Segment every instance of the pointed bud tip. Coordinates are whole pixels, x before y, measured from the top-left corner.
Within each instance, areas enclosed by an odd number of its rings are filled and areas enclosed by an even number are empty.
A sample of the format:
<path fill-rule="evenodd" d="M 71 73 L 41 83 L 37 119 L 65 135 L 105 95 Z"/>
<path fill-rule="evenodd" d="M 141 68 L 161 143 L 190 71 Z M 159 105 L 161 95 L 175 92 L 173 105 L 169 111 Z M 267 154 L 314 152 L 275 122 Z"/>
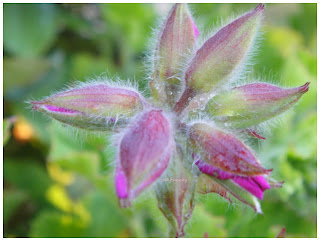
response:
<path fill-rule="evenodd" d="M 298 87 L 300 91 L 300 93 L 304 94 L 305 93 L 309 90 L 309 88 L 310 82 L 306 82 L 305 84 L 299 87 Z"/>
<path fill-rule="evenodd" d="M 263 12 L 265 9 L 265 4 L 261 3 L 254 9 L 254 12 Z"/>

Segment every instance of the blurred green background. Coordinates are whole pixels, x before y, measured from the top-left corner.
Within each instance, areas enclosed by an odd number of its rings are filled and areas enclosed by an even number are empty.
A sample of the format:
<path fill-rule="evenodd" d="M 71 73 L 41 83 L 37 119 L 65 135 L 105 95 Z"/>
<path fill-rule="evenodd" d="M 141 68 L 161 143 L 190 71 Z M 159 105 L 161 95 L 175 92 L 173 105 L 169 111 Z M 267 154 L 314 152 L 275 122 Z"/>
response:
<path fill-rule="evenodd" d="M 105 74 L 138 81 L 141 91 L 148 84 L 143 63 L 152 29 L 157 26 L 157 18 L 170 9 L 171 4 L 4 4 L 4 124 L 3 128 L 4 142 L 4 177 L 3 216 L 5 237 L 167 237 L 167 222 L 157 207 L 154 195 L 149 191 L 138 198 L 132 209 L 119 209 L 113 185 L 112 165 L 114 152 L 106 135 L 86 135 L 74 132 L 60 126 L 37 113 L 33 113 L 24 101 L 32 99 L 39 99 L 75 80 L 84 81 L 88 78 Z M 284 117 L 282 124 L 271 128 L 271 135 L 257 145 L 257 153 L 266 166 L 274 168 L 273 177 L 285 183 L 283 188 L 266 191 L 262 206 L 265 215 L 255 215 L 252 210 L 242 205 L 231 206 L 216 194 L 199 197 L 192 219 L 186 228 L 187 237 L 202 237 L 206 231 L 209 237 L 275 237 L 285 226 L 287 230 L 287 237 L 316 237 L 316 151 L 316 97 L 317 93 L 316 24 L 316 4 L 267 4 L 260 47 L 253 69 L 253 76 L 270 79 L 275 83 L 288 87 L 299 86 L 310 80 L 310 89 L 295 108 Z M 254 8 L 256 4 L 190 4 L 201 32 L 205 33 L 223 18 L 228 18 L 234 13 L 242 13 Z"/>

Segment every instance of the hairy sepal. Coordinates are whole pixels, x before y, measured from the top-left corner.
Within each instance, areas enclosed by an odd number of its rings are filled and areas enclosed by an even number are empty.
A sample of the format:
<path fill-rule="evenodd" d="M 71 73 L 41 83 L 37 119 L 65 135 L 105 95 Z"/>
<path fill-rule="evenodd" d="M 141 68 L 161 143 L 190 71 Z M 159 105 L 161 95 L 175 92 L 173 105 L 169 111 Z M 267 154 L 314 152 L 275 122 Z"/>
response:
<path fill-rule="evenodd" d="M 196 123 L 191 125 L 188 132 L 188 144 L 192 152 L 198 154 L 203 162 L 228 173 L 241 176 L 255 176 L 268 174 L 272 171 L 262 167 L 259 161 L 248 147 L 240 140 L 233 135 L 204 123 Z"/>
<path fill-rule="evenodd" d="M 252 83 L 234 88 L 230 91 L 223 92 L 213 97 L 206 106 L 205 111 L 214 117 L 216 121 L 233 128 L 242 129 L 257 125 L 280 115 L 292 107 L 300 99 L 302 95 L 308 91 L 309 87 L 309 81 L 304 85 L 299 87 L 288 89 L 281 88 L 267 83 Z"/>
<path fill-rule="evenodd" d="M 101 131 L 109 131 L 118 126 L 122 126 L 128 123 L 133 116 L 142 111 L 146 103 L 145 101 L 138 92 L 124 87 L 118 87 L 110 85 L 107 83 L 95 83 L 72 88 L 65 91 L 58 93 L 39 101 L 31 101 L 32 109 L 43 113 L 63 123 L 86 130 Z"/>
<path fill-rule="evenodd" d="M 231 76 L 240 68 L 255 38 L 256 33 L 258 29 L 264 8 L 264 4 L 259 4 L 255 9 L 235 20 L 221 29 L 204 43 L 203 45 L 197 52 L 186 71 L 185 78 L 187 87 L 193 90 L 198 94 L 207 93 L 221 89 L 223 85 L 226 85 Z"/>
<path fill-rule="evenodd" d="M 152 91 L 153 98 L 159 102 L 164 101 L 172 106 L 177 98 L 177 93 L 181 86 L 180 87 L 181 82 L 179 78 L 182 65 L 185 61 L 186 56 L 194 51 L 197 35 L 198 37 L 198 31 L 186 4 L 175 4 L 169 13 L 168 17 L 165 21 L 158 37 L 158 42 L 156 46 L 154 57 L 154 71 L 152 75 L 152 80 L 149 85 Z"/>
<path fill-rule="evenodd" d="M 184 232 L 184 227 L 191 216 L 194 208 L 195 202 L 194 198 L 195 188 L 195 179 L 191 171 L 191 167 L 186 167 L 183 159 L 182 152 L 178 150 L 175 154 L 172 162 L 166 173 L 156 185 L 156 194 L 158 201 L 158 206 L 161 211 L 169 222 L 170 223 L 172 232 L 175 233 L 176 237 L 183 237 L 185 233 Z"/>

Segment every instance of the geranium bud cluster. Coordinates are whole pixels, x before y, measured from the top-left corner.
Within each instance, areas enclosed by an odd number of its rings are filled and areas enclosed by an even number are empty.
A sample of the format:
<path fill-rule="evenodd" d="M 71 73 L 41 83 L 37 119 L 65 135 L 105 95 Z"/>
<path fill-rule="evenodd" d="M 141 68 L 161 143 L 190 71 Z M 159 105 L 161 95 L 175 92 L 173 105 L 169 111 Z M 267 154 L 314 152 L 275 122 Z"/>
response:
<path fill-rule="evenodd" d="M 309 88 L 309 82 L 297 88 L 287 89 L 266 83 L 248 80 L 249 84 L 237 85 L 238 76 L 242 76 L 244 67 L 256 38 L 265 8 L 263 3 L 221 28 L 201 46 L 197 48 L 198 29 L 186 4 L 175 4 L 160 29 L 151 58 L 152 68 L 149 85 L 152 97 L 146 98 L 135 88 L 107 80 L 78 85 L 39 101 L 31 101 L 32 108 L 43 113 L 64 124 L 90 131 L 115 132 L 117 153 L 114 178 L 116 194 L 119 200 L 120 207 L 130 207 L 136 198 L 143 192 L 155 191 L 159 208 L 170 225 L 170 236 L 181 237 L 185 235 L 185 226 L 191 217 L 196 203 L 195 196 L 215 193 L 232 203 L 237 200 L 251 207 L 258 213 L 262 213 L 258 200 L 262 200 L 264 192 L 269 189 L 281 187 L 282 183 L 271 178 L 272 169 L 264 167 L 255 153 L 246 143 L 246 138 L 266 139 L 257 133 L 259 125 L 267 122 L 291 108 Z"/>

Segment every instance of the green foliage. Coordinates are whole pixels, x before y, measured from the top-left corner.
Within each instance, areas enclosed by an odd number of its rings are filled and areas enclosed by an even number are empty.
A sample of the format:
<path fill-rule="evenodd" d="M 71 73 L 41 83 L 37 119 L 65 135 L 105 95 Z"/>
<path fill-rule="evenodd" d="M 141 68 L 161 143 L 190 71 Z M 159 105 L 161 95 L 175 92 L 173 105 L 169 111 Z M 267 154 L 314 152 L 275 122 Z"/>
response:
<path fill-rule="evenodd" d="M 153 194 L 146 192 L 138 198 L 131 209 L 119 209 L 114 189 L 113 172 L 115 151 L 109 133 L 87 134 L 66 128 L 46 119 L 40 114 L 31 112 L 25 101 L 45 96 L 76 80 L 84 81 L 105 72 L 110 78 L 116 75 L 126 80 L 133 75 L 141 88 L 149 82 L 144 77 L 143 61 L 151 32 L 151 27 L 155 28 L 160 5 L 144 4 L 4 4 L 4 123 L 3 127 L 4 147 L 4 237 L 166 237 L 167 224 L 157 205 Z M 261 204 L 264 215 L 255 215 L 252 210 L 238 203 L 231 205 L 216 194 L 198 197 L 197 204 L 194 214 L 186 228 L 187 237 L 202 237 L 206 231 L 210 237 L 275 237 L 285 226 L 287 230 L 287 237 L 316 237 L 316 198 L 317 194 L 316 175 L 316 122 L 317 77 L 316 38 L 316 4 L 268 4 L 263 29 L 264 34 L 259 44 L 260 48 L 254 60 L 255 64 L 251 78 L 261 78 L 286 87 L 299 86 L 310 80 L 310 88 L 295 108 L 282 117 L 282 123 L 271 128 L 266 140 L 258 143 L 258 155 L 266 167 L 274 168 L 273 177 L 280 181 L 285 181 L 283 188 L 266 191 L 264 200 Z M 220 17 L 229 17 L 232 12 L 240 13 L 253 8 L 255 4 L 191 4 L 202 33 L 216 24 Z M 31 135 L 21 139 L 26 130 L 17 127 L 19 121 L 32 130 Z M 171 4 L 162 4 L 163 8 L 169 9 Z M 10 116 L 14 116 L 18 121 L 14 123 Z"/>

